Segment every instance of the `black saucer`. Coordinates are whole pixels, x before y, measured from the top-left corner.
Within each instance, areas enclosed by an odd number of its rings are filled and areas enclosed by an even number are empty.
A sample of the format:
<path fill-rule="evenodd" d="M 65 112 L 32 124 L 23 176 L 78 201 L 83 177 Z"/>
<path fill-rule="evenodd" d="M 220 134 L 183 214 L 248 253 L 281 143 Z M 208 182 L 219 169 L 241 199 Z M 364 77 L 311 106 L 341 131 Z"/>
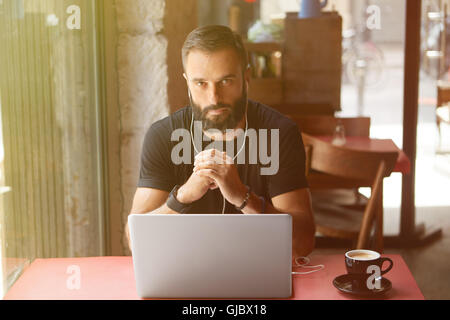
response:
<path fill-rule="evenodd" d="M 380 289 L 372 289 L 374 290 L 365 289 L 353 288 L 352 281 L 356 278 L 353 276 L 348 274 L 344 274 L 335 278 L 333 281 L 333 285 L 342 292 L 354 295 L 365 296 L 376 296 L 384 294 L 392 288 L 392 284 L 387 278 L 382 278 L 381 285 Z"/>

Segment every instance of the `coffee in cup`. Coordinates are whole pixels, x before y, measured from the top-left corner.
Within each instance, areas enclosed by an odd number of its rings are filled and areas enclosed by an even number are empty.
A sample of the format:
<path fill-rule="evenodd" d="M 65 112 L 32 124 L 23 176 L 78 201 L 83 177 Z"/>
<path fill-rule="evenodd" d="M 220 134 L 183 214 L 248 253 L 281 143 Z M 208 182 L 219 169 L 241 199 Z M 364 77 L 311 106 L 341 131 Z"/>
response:
<path fill-rule="evenodd" d="M 349 257 L 356 260 L 372 260 L 378 258 L 379 255 L 376 255 L 371 253 L 361 252 L 358 251 L 350 254 L 349 253 Z"/>
<path fill-rule="evenodd" d="M 348 275 L 353 276 L 352 283 L 352 287 L 356 290 L 366 290 L 370 291 L 380 289 L 381 277 L 393 268 L 393 261 L 386 257 L 382 257 L 377 251 L 359 249 L 348 251 L 345 255 L 345 263 Z M 382 270 L 383 263 L 387 261 L 389 262 L 389 266 L 384 270 Z"/>

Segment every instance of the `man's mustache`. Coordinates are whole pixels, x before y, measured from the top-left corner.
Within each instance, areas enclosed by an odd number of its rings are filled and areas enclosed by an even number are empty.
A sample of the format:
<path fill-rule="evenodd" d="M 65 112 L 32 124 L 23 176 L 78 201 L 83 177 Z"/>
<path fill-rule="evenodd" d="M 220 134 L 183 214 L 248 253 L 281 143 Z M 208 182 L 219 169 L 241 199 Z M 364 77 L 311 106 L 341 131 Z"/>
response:
<path fill-rule="evenodd" d="M 206 107 L 202 110 L 202 114 L 205 115 L 210 111 L 218 110 L 221 109 L 225 108 L 230 110 L 231 112 L 232 108 L 231 105 L 227 104 L 216 104 L 218 105 L 213 105 Z"/>

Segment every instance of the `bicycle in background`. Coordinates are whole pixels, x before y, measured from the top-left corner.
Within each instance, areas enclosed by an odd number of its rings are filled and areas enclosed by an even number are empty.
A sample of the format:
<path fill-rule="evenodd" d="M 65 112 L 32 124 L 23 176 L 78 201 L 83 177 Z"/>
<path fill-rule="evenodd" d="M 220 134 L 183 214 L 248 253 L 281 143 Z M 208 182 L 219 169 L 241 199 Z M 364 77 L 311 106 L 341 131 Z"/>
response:
<path fill-rule="evenodd" d="M 375 87 L 383 81 L 385 74 L 385 58 L 383 52 L 370 38 L 370 31 L 366 26 L 358 25 L 357 27 L 346 30 L 343 31 L 343 42 L 342 47 L 343 51 L 342 60 L 343 83 L 358 85 L 360 85 L 362 80 L 364 80 L 364 87 L 368 88 Z"/>
<path fill-rule="evenodd" d="M 448 1 L 438 0 L 426 0 L 423 4 L 421 35 L 421 51 L 420 55 L 421 61 L 421 73 L 427 77 L 437 81 L 443 79 L 448 72 L 450 67 L 450 58 L 448 54 L 450 47 L 450 31 L 450 18 L 447 13 L 448 5 Z"/>

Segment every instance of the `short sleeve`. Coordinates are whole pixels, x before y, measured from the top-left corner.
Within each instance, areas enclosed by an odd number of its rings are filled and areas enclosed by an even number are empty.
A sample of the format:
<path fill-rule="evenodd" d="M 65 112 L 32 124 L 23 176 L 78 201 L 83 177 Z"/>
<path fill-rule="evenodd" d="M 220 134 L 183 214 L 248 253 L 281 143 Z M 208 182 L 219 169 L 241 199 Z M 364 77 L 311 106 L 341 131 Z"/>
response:
<path fill-rule="evenodd" d="M 166 132 L 165 127 L 152 125 L 146 134 L 144 139 L 141 156 L 140 171 L 138 183 L 138 187 L 153 188 L 170 192 L 176 183 L 175 175 L 173 165 L 170 158 L 170 142 L 165 133 Z"/>
<path fill-rule="evenodd" d="M 278 195 L 304 188 L 308 188 L 308 183 L 305 174 L 305 150 L 301 134 L 296 124 L 292 124 L 284 128 L 280 128 L 279 161 L 279 168 L 277 173 L 267 177 L 268 181 L 268 192 L 270 197 L 272 198 Z"/>

